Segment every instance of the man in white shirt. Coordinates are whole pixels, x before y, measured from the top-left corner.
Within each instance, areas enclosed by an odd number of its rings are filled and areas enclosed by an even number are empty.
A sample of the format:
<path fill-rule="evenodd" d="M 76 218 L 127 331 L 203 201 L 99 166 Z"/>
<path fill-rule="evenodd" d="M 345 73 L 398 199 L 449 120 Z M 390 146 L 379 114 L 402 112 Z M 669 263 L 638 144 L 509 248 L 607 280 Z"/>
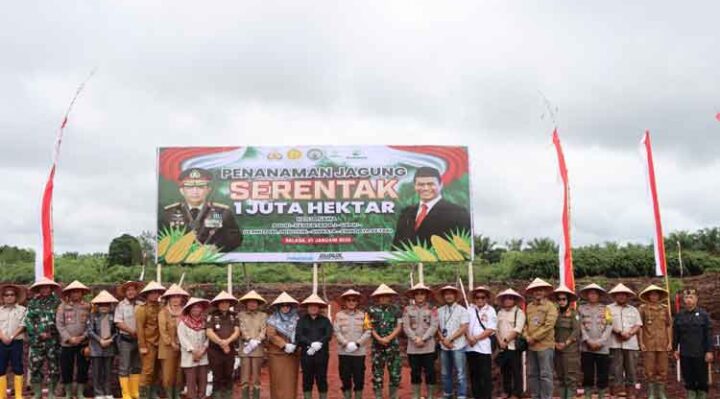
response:
<path fill-rule="evenodd" d="M 612 393 L 616 395 L 625 387 L 627 398 L 636 399 L 636 366 L 639 354 L 639 344 L 637 335 L 643 325 L 639 310 L 628 303 L 629 299 L 635 295 L 633 291 L 621 283 L 608 292 L 615 302 L 607 306 L 612 315 L 612 332 L 610 340 L 611 373 L 613 380 Z"/>
<path fill-rule="evenodd" d="M 465 399 L 467 388 L 465 366 L 466 360 L 464 352 L 467 344 L 465 337 L 469 321 L 467 310 L 456 302 L 459 289 L 453 286 L 445 286 L 439 290 L 439 295 L 445 304 L 438 311 L 438 319 L 439 323 L 438 334 L 438 339 L 441 349 L 441 375 L 443 386 L 443 398 L 455 397 L 459 399 Z M 456 395 L 453 397 L 453 370 L 457 381 Z"/>
<path fill-rule="evenodd" d="M 492 344 L 491 339 L 495 334 L 497 327 L 497 316 L 493 307 L 489 305 L 491 293 L 487 287 L 479 286 L 472 290 L 471 294 L 473 303 L 467 310 L 469 322 L 466 335 L 467 343 L 466 354 L 471 384 L 472 395 L 473 399 L 491 399 L 493 385 L 491 373 L 492 359 Z"/>

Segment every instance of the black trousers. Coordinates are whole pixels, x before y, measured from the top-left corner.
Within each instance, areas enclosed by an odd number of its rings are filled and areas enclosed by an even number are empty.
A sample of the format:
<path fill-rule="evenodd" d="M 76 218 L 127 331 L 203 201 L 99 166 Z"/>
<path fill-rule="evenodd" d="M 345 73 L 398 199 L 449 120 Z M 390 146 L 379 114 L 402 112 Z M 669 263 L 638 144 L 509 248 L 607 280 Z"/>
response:
<path fill-rule="evenodd" d="M 708 369 L 707 364 L 704 359 L 704 357 L 690 357 L 682 356 L 680 360 L 681 368 L 681 372 L 685 388 L 692 391 L 701 391 L 708 392 Z"/>
<path fill-rule="evenodd" d="M 511 396 L 521 397 L 523 390 L 522 367 L 522 353 L 516 350 L 507 350 L 500 355 L 503 356 L 507 356 L 507 361 L 502 362 L 501 371 L 504 392 Z"/>
<path fill-rule="evenodd" d="M 328 392 L 327 374 L 329 354 L 326 350 L 324 353 L 317 353 L 313 356 L 309 356 L 304 351 L 301 356 L 302 380 L 302 384 L 303 392 L 308 392 L 312 391 L 313 385 L 316 384 L 320 393 L 324 393 Z"/>
<path fill-rule="evenodd" d="M 210 345 L 208 351 L 208 357 L 210 368 L 213 374 L 213 391 L 229 390 L 232 389 L 233 383 L 233 378 L 235 355 L 232 351 L 228 354 L 224 353 L 224 351 L 215 345 Z"/>
<path fill-rule="evenodd" d="M 436 354 L 434 353 L 429 353 L 425 354 L 408 354 L 408 361 L 411 368 L 411 384 L 416 385 L 421 384 L 423 375 L 425 379 L 425 383 L 428 385 L 435 385 L 436 381 L 436 376 L 434 362 L 435 364 Z"/>
<path fill-rule="evenodd" d="M 60 358 L 61 380 L 63 384 L 70 384 L 73 382 L 80 384 L 86 384 L 88 380 L 88 376 L 89 362 L 87 358 L 83 356 L 82 351 L 87 345 L 76 345 L 78 346 L 66 347 L 61 348 Z"/>
<path fill-rule="evenodd" d="M 0 376 L 6 375 L 8 367 L 10 364 L 14 375 L 23 376 L 23 340 L 17 339 L 12 341 L 10 345 L 6 345 L 0 341 Z"/>
<path fill-rule="evenodd" d="M 492 364 L 492 354 L 484 354 L 472 351 L 467 351 L 466 356 L 468 364 L 469 375 L 471 386 L 472 397 L 475 399 L 491 399 L 493 387 L 491 370 Z"/>
<path fill-rule="evenodd" d="M 111 372 L 114 357 L 110 356 L 108 357 L 93 357 L 91 361 L 93 378 L 93 388 L 95 397 L 100 397 L 112 395 L 110 386 L 111 378 Z"/>
<path fill-rule="evenodd" d="M 361 356 L 339 355 L 339 373 L 342 384 L 342 392 L 353 391 L 363 391 L 366 366 L 365 368 L 365 356 Z"/>
<path fill-rule="evenodd" d="M 595 386 L 599 389 L 604 389 L 608 388 L 610 359 L 608 354 L 603 354 L 588 352 L 581 352 L 581 366 L 583 374 L 583 387 L 586 389 L 591 388 Z"/>

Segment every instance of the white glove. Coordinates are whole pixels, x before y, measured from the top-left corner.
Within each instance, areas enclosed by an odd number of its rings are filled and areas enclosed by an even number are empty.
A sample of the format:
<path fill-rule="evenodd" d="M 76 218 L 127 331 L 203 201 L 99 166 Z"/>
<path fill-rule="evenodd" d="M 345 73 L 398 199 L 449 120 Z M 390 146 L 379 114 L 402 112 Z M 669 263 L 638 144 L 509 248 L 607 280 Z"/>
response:
<path fill-rule="evenodd" d="M 286 353 L 290 354 L 296 351 L 296 345 L 289 343 L 285 345 L 284 350 Z"/>
<path fill-rule="evenodd" d="M 252 343 L 253 342 L 249 342 L 245 344 L 243 348 L 243 353 L 247 355 L 254 351 L 255 347 Z"/>
<path fill-rule="evenodd" d="M 351 353 L 354 352 L 358 349 L 358 345 L 354 342 L 349 342 L 346 346 L 346 351 Z"/>
<path fill-rule="evenodd" d="M 310 345 L 313 350 L 314 348 L 314 352 L 320 351 L 322 348 L 323 344 L 320 342 L 314 342 Z"/>
<path fill-rule="evenodd" d="M 312 356 L 316 353 L 316 350 L 313 349 L 313 347 L 311 347 L 307 349 L 307 352 L 306 350 L 307 355 Z"/>
<path fill-rule="evenodd" d="M 252 344 L 253 348 L 254 349 L 258 347 L 260 345 L 261 341 L 256 339 L 253 339 L 249 340 L 249 343 Z"/>

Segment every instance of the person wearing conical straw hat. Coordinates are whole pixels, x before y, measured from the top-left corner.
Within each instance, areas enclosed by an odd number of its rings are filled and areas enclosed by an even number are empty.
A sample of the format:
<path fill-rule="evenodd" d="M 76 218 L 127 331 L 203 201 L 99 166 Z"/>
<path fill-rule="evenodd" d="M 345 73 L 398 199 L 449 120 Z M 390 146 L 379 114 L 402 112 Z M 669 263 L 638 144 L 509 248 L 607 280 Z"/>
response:
<path fill-rule="evenodd" d="M 674 318 L 673 327 L 673 347 L 675 359 L 680 361 L 682 376 L 688 399 L 706 399 L 708 394 L 708 363 L 712 364 L 714 360 L 712 337 L 712 322 L 708 313 L 704 310 L 698 307 L 698 291 L 693 288 L 687 288 L 682 291 L 684 307 Z"/>
<path fill-rule="evenodd" d="M 61 379 L 65 389 L 66 399 L 73 398 L 73 382 L 76 382 L 76 398 L 84 399 L 84 392 L 88 379 L 89 363 L 88 359 L 83 353 L 88 346 L 86 327 L 86 322 L 89 316 L 91 308 L 90 304 L 82 298 L 91 291 L 88 287 L 76 280 L 62 290 L 63 301 L 58 308 L 56 315 L 56 324 L 60 337 L 61 350 L 60 359 Z"/>
<path fill-rule="evenodd" d="M 665 388 L 668 370 L 668 352 L 672 352 L 672 321 L 668 307 L 662 302 L 668 297 L 667 290 L 652 284 L 642 291 L 639 296 L 643 303 L 639 309 L 643 326 L 638 336 L 643 358 L 644 371 L 648 386 L 648 399 L 668 399 Z"/>
<path fill-rule="evenodd" d="M 245 308 L 239 312 L 240 344 L 242 348 L 240 355 L 241 361 L 241 395 L 250 399 L 251 396 L 259 399 L 261 387 L 260 373 L 263 360 L 265 355 L 263 342 L 266 340 L 266 328 L 267 314 L 259 310 L 260 305 L 267 301 L 254 290 L 252 290 L 241 297 L 239 301 Z"/>
<path fill-rule="evenodd" d="M 297 392 L 299 369 L 299 354 L 296 343 L 296 329 L 299 318 L 297 310 L 298 301 L 283 291 L 272 303 L 273 313 L 267 318 L 267 337 L 266 352 L 268 356 L 268 366 L 270 378 L 270 399 L 294 398 L 297 396 Z"/>
<path fill-rule="evenodd" d="M 365 367 L 365 360 L 368 346 L 371 336 L 370 331 L 364 328 L 365 312 L 358 308 L 361 297 L 360 292 L 348 288 L 340 297 L 342 308 L 335 316 L 333 323 L 338 352 L 339 373 L 342 384 L 343 399 L 350 399 L 354 391 L 356 398 L 361 399 L 364 391 Z"/>
<path fill-rule="evenodd" d="M 22 361 L 23 357 L 24 327 L 23 322 L 27 309 L 20 304 L 25 302 L 26 292 L 24 287 L 12 284 L 4 284 L 0 286 L 0 295 L 2 295 L 2 306 L 0 306 L 0 347 L 0 358 L 8 360 L 0 364 L 0 398 L 5 399 L 8 385 L 7 376 L 6 374 L 8 363 L 11 365 L 14 377 L 13 383 L 15 392 L 15 399 L 22 399 L 23 381 L 24 370 Z"/>
<path fill-rule="evenodd" d="M 608 307 L 600 299 L 606 295 L 606 290 L 593 282 L 579 290 L 580 297 L 586 302 L 579 306 L 578 311 L 582 325 L 580 341 L 581 365 L 583 377 L 583 384 L 585 399 L 591 399 L 593 388 L 598 387 L 598 398 L 604 398 L 609 382 L 609 342 L 612 331 L 612 315 Z"/>
<path fill-rule="evenodd" d="M 297 343 L 301 353 L 302 387 L 304 399 L 311 399 L 313 387 L 316 384 L 320 399 L 327 399 L 328 386 L 327 379 L 327 371 L 329 359 L 329 346 L 333 333 L 333 328 L 329 319 L 320 313 L 321 308 L 327 308 L 327 303 L 317 295 L 313 293 L 300 304 L 306 309 L 306 314 L 299 318 L 296 329 Z"/>
<path fill-rule="evenodd" d="M 118 330 L 117 348 L 118 346 L 118 377 L 121 389 L 122 399 L 139 399 L 139 390 L 141 371 L 140 355 L 138 350 L 137 331 L 137 326 L 135 316 L 135 312 L 142 302 L 139 298 L 139 293 L 144 284 L 139 281 L 129 281 L 118 286 L 117 291 L 118 296 L 123 298 L 117 306 L 114 312 L 114 322 Z"/>
<path fill-rule="evenodd" d="M 385 368 L 387 368 L 389 376 L 389 399 L 397 399 L 401 376 L 401 361 L 398 337 L 402 329 L 402 311 L 398 305 L 391 303 L 392 299 L 398 295 L 396 291 L 382 283 L 371 295 L 375 303 L 367 309 L 365 321 L 365 328 L 370 330 L 373 339 L 371 356 L 372 360 L 372 377 L 374 393 L 376 398 L 386 398 L 383 394 L 383 387 Z"/>
<path fill-rule="evenodd" d="M 161 305 L 159 301 L 161 294 L 167 290 L 164 287 L 155 281 L 151 281 L 141 290 L 140 295 L 145 302 L 137 307 L 135 313 L 136 329 L 138 344 L 138 348 L 140 355 L 142 372 L 140 384 L 140 399 L 155 399 L 157 394 L 158 387 L 156 382 L 160 369 L 160 363 L 158 357 L 158 347 L 160 339 L 158 320 L 158 316 L 161 309 Z"/>
<path fill-rule="evenodd" d="M 524 329 L 526 318 L 525 313 L 517 304 L 525 299 L 510 287 L 496 295 L 496 302 L 500 307 L 497 316 L 498 320 L 497 333 L 498 346 L 500 350 L 497 360 L 499 365 L 502 378 L 502 385 L 504 394 L 511 399 L 517 399 L 521 397 L 523 390 L 522 367 L 522 352 L 518 345 L 518 339 L 521 335 Z"/>
<path fill-rule="evenodd" d="M 493 349 L 492 340 L 496 333 L 497 327 L 497 315 L 495 309 L 490 305 L 492 294 L 488 288 L 483 286 L 477 286 L 471 292 L 472 303 L 467 310 L 469 322 L 466 337 L 468 344 L 465 351 L 469 373 L 469 379 L 471 383 L 472 397 L 482 399 L 490 399 L 493 391 L 492 374 L 492 357 Z"/>
<path fill-rule="evenodd" d="M 89 344 L 92 372 L 94 395 L 95 399 L 113 399 L 110 385 L 113 360 L 115 355 L 117 354 L 116 341 L 118 330 L 114 322 L 114 317 L 112 307 L 119 302 L 108 292 L 103 290 L 90 301 L 94 308 L 89 317 L 86 328 Z"/>
<path fill-rule="evenodd" d="M 166 302 L 158 314 L 158 323 L 160 339 L 158 349 L 158 358 L 161 364 L 162 385 L 170 399 L 179 399 L 182 388 L 182 373 L 180 365 L 181 357 L 181 353 L 177 330 L 184 305 L 190 297 L 189 293 L 176 284 L 172 284 L 160 298 Z"/>
<path fill-rule="evenodd" d="M 32 387 L 34 399 L 40 399 L 42 395 L 42 382 L 47 380 L 48 399 L 55 399 L 55 388 L 59 378 L 60 371 L 59 367 L 60 339 L 56 325 L 56 312 L 60 304 L 60 300 L 56 293 L 60 285 L 50 279 L 43 277 L 30 287 L 30 292 L 33 297 L 28 303 L 26 316 L 24 322 L 29 342 L 29 349 L 28 366 L 30 373 L 30 380 Z M 47 379 L 43 374 L 43 367 L 47 363 Z"/>
<path fill-rule="evenodd" d="M 421 395 L 421 385 L 424 377 L 428 392 L 426 397 L 434 397 L 436 382 L 435 368 L 434 366 L 436 354 L 436 341 L 435 337 L 438 329 L 438 320 L 437 309 L 429 304 L 428 300 L 433 290 L 422 283 L 418 283 L 405 293 L 408 297 L 414 299 L 414 303 L 409 304 L 404 308 L 402 326 L 408 339 L 407 348 L 407 355 L 411 370 L 411 379 L 413 399 L 419 399 Z"/>
<path fill-rule="evenodd" d="M 208 340 L 205 325 L 205 312 L 209 306 L 209 300 L 193 297 L 188 300 L 187 304 L 183 307 L 177 329 L 178 340 L 181 348 L 181 369 L 183 370 L 187 389 L 186 399 L 204 399 L 207 386 L 208 362 Z"/>
<path fill-rule="evenodd" d="M 534 398 L 543 399 L 551 398 L 553 391 L 553 371 L 555 340 L 554 335 L 554 328 L 558 315 L 557 308 L 546 298 L 553 290 L 552 285 L 536 277 L 524 291 L 532 298 L 526 309 L 527 320 L 524 333 L 528 344 L 527 362 L 528 374 L 528 388 Z"/>
<path fill-rule="evenodd" d="M 573 305 L 577 297 L 575 293 L 565 285 L 561 285 L 552 292 L 551 297 L 555 302 L 558 308 L 558 316 L 555 326 L 555 369 L 559 383 L 560 395 L 561 399 L 569 399 L 574 398 L 577 388 L 577 375 L 580 362 L 578 344 L 580 336 L 580 319 L 576 310 Z"/>
<path fill-rule="evenodd" d="M 438 308 L 438 340 L 440 344 L 441 377 L 443 393 L 445 397 L 465 398 L 467 390 L 467 378 L 465 370 L 466 361 L 464 351 L 467 344 L 465 336 L 469 321 L 467 310 L 456 302 L 459 291 L 455 286 L 447 285 L 438 290 L 438 299 L 443 305 Z M 454 383 L 455 378 L 458 382 L 455 390 Z"/>
<path fill-rule="evenodd" d="M 637 336 L 643 324 L 640 314 L 637 308 L 629 304 L 629 299 L 635 296 L 635 292 L 620 282 L 609 293 L 615 302 L 608 306 L 611 312 L 613 320 L 613 333 L 610 340 L 611 371 L 614 383 L 610 390 L 616 394 L 623 391 L 623 385 L 628 398 L 636 399 L 636 390 L 635 385 L 637 381 L 636 365 L 638 360 L 640 347 Z"/>
<path fill-rule="evenodd" d="M 210 301 L 213 308 L 208 314 L 206 320 L 206 333 L 209 339 L 208 357 L 213 376 L 213 399 L 231 399 L 232 395 L 234 363 L 236 354 L 237 341 L 240 336 L 239 320 L 236 313 L 231 308 L 239 302 L 234 296 L 224 291 L 222 291 Z M 246 391 L 242 399 L 248 399 Z"/>

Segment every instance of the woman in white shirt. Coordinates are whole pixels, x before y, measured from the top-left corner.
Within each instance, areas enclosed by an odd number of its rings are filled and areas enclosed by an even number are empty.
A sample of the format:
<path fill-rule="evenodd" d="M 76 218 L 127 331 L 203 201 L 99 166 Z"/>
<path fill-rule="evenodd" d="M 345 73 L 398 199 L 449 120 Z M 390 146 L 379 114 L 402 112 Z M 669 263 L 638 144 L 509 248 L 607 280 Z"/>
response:
<path fill-rule="evenodd" d="M 207 383 L 207 376 L 208 360 L 207 351 L 209 342 L 206 334 L 204 313 L 209 306 L 209 301 L 199 298 L 191 298 L 182 310 L 182 314 L 177 333 L 181 349 L 181 363 L 180 365 L 184 372 L 187 389 L 187 399 L 204 399 Z"/>

